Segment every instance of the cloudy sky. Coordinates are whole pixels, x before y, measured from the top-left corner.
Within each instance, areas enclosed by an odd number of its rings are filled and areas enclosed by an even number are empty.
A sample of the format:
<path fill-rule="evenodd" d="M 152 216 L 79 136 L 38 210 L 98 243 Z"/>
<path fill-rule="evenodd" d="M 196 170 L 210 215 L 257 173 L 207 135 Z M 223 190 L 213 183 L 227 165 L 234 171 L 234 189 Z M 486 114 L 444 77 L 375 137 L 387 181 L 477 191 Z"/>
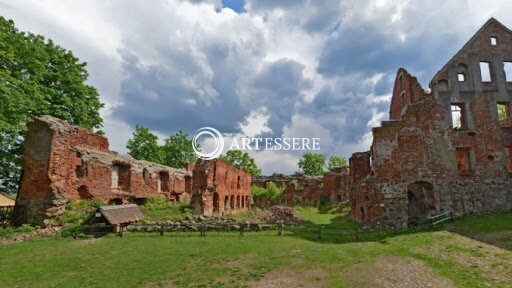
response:
<path fill-rule="evenodd" d="M 136 124 L 145 125 L 161 137 L 183 130 L 191 134 L 202 126 L 211 126 L 232 137 L 249 136 L 290 137 L 319 137 L 323 154 L 349 156 L 353 152 L 367 150 L 371 143 L 371 128 L 387 118 L 392 82 L 397 69 L 402 66 L 418 77 L 423 86 L 427 87 L 432 76 L 491 15 L 512 28 L 512 1 L 411 1 L 269 0 L 237 0 L 61 1 L 14 1 L 0 0 L 0 15 L 14 20 L 19 29 L 45 35 L 89 64 L 90 84 L 97 88 L 106 107 L 102 112 L 105 122 L 105 129 L 113 150 L 126 153 L 125 145 Z M 301 152 L 260 151 L 251 153 L 266 174 L 278 171 L 290 173 L 295 171 Z"/>

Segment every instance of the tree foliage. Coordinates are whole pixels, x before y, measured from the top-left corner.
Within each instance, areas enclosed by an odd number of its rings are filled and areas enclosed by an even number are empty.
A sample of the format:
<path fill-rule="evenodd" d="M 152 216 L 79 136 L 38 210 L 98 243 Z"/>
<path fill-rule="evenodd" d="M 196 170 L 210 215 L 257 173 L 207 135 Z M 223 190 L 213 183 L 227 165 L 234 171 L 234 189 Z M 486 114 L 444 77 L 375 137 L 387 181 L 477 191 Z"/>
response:
<path fill-rule="evenodd" d="M 151 133 L 149 129 L 141 125 L 136 125 L 136 129 L 133 133 L 133 137 L 129 139 L 127 144 L 128 154 L 134 158 L 140 160 L 144 160 L 162 164 L 162 150 L 158 143 L 158 137 L 152 133 Z"/>
<path fill-rule="evenodd" d="M 335 167 L 348 166 L 348 162 L 346 158 L 339 156 L 332 156 L 329 158 L 328 165 L 328 170 L 330 170 Z"/>
<path fill-rule="evenodd" d="M 504 120 L 510 117 L 507 114 L 507 110 L 505 105 L 497 105 L 498 113 L 498 119 L 500 120 Z"/>
<path fill-rule="evenodd" d="M 132 138 L 128 142 L 127 147 L 129 155 L 136 159 L 149 161 L 160 164 L 176 168 L 183 168 L 188 163 L 196 163 L 197 157 L 192 147 L 192 140 L 189 138 L 187 133 L 180 131 L 166 138 L 163 145 L 158 145 L 158 137 L 152 133 L 149 129 L 141 125 L 136 125 L 136 129 L 133 134 Z"/>
<path fill-rule="evenodd" d="M 261 175 L 261 170 L 256 164 L 254 159 L 250 157 L 248 153 L 240 150 L 230 150 L 224 155 L 220 158 L 236 167 L 244 170 L 252 175 Z"/>
<path fill-rule="evenodd" d="M 0 191 L 9 193 L 16 192 L 20 176 L 21 168 L 22 148 L 27 123 L 32 117 L 40 115 L 50 115 L 67 121 L 71 124 L 78 125 L 91 130 L 100 128 L 103 124 L 99 111 L 104 105 L 100 102 L 97 90 L 93 87 L 85 84 L 88 77 L 86 69 L 86 63 L 82 62 L 70 52 L 39 35 L 21 32 L 15 27 L 13 22 L 7 20 L 0 16 Z"/>
<path fill-rule="evenodd" d="M 307 152 L 302 155 L 302 157 L 298 163 L 299 168 L 304 174 L 314 176 L 318 176 L 323 175 L 325 165 L 326 157 L 324 154 Z"/>
<path fill-rule="evenodd" d="M 172 167 L 179 168 L 183 168 L 188 163 L 195 163 L 197 160 L 197 156 L 194 151 L 192 147 L 192 139 L 189 138 L 188 134 L 182 131 L 179 131 L 175 134 L 170 136 L 166 139 L 164 144 L 161 148 L 163 157 L 163 164 Z"/>
<path fill-rule="evenodd" d="M 260 199 L 264 198 L 268 200 L 271 204 L 275 204 L 279 203 L 280 200 L 285 189 L 284 185 L 280 187 L 273 182 L 267 182 L 265 187 L 260 187 L 255 185 L 251 186 L 251 193 L 254 199 Z"/>

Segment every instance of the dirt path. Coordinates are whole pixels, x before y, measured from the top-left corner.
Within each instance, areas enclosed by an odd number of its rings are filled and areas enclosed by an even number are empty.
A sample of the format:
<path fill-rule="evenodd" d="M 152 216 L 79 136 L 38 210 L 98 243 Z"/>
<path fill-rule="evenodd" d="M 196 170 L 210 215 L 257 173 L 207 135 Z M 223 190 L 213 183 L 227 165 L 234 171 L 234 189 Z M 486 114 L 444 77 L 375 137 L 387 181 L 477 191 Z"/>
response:
<path fill-rule="evenodd" d="M 395 288 L 434 287 L 439 288 L 454 287 L 450 281 L 435 274 L 433 270 L 425 265 L 421 262 L 415 259 L 396 256 L 388 255 L 378 257 L 374 264 L 364 263 L 356 264 L 343 271 L 343 275 L 350 287 L 378 287 Z"/>

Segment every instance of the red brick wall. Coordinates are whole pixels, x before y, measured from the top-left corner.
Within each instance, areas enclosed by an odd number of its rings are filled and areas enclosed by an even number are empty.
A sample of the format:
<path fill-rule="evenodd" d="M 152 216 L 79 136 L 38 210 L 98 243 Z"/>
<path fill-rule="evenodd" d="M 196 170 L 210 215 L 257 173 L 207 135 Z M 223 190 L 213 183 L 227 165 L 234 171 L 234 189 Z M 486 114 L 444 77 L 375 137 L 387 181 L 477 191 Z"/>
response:
<path fill-rule="evenodd" d="M 278 187 L 285 187 L 281 200 L 279 204 L 291 206 L 298 204 L 299 205 L 318 205 L 323 197 L 329 197 L 329 194 L 324 193 L 323 177 L 314 177 L 301 174 L 288 175 L 278 174 L 274 174 L 270 176 L 259 176 L 253 177 L 253 181 L 252 184 L 261 187 L 266 187 L 267 183 L 271 182 L 275 183 Z M 264 199 L 258 199 L 255 204 L 259 207 L 267 207 L 273 204 Z M 333 185 L 328 187 L 330 192 L 339 191 L 338 185 L 334 183 L 337 179 L 333 179 L 330 183 Z"/>
<path fill-rule="evenodd" d="M 192 187 L 192 195 L 191 208 L 195 214 L 220 215 L 248 210 L 252 204 L 251 185 L 251 174 L 246 172 L 227 163 L 220 159 L 213 160 L 198 160 L 193 174 Z"/>
<path fill-rule="evenodd" d="M 67 202 L 71 200 L 90 199 L 119 203 L 134 202 L 141 203 L 146 197 L 161 196 L 174 201 L 190 198 L 190 192 L 186 186 L 186 177 L 191 178 L 191 172 L 184 169 L 176 169 L 144 161 L 140 161 L 108 151 L 108 139 L 90 132 L 85 129 L 69 125 L 63 121 L 47 116 L 35 118 L 29 125 L 25 145 L 23 168 L 23 176 L 15 209 L 18 223 L 27 223 L 37 225 L 46 225 L 48 221 L 62 213 Z M 126 168 L 126 173 L 120 173 L 119 181 L 123 184 L 118 187 L 112 187 L 112 167 L 116 164 Z M 158 180 L 160 172 L 169 173 L 167 192 L 158 192 Z"/>
<path fill-rule="evenodd" d="M 402 110 L 405 107 L 409 104 L 417 101 L 423 96 L 423 91 L 421 87 L 416 78 L 411 75 L 404 69 L 400 68 L 397 72 L 395 83 L 392 96 L 389 114 L 391 120 L 399 120 L 401 116 Z"/>

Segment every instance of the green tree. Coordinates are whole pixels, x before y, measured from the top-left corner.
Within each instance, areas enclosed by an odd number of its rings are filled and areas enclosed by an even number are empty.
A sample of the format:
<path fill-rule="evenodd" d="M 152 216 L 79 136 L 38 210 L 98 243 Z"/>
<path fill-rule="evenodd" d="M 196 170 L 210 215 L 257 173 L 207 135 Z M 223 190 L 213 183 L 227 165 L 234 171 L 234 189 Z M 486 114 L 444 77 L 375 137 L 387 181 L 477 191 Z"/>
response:
<path fill-rule="evenodd" d="M 86 69 L 86 63 L 82 62 L 69 51 L 62 48 L 41 36 L 30 33 L 20 32 L 14 25 L 13 21 L 7 20 L 0 16 L 0 187 L 0 191 L 8 193 L 16 192 L 20 177 L 21 167 L 22 149 L 27 123 L 32 117 L 45 114 L 60 118 L 67 121 L 71 124 L 78 125 L 91 130 L 102 128 L 102 119 L 98 111 L 104 106 L 100 101 L 97 90 L 93 87 L 85 84 L 88 77 Z"/>
<path fill-rule="evenodd" d="M 239 150 L 230 150 L 224 155 L 220 158 L 238 168 L 240 168 L 251 174 L 255 176 L 261 174 L 261 170 L 256 164 L 254 159 L 250 157 L 247 152 L 243 152 Z"/>
<path fill-rule="evenodd" d="M 323 175 L 325 166 L 326 156 L 323 154 L 307 152 L 302 155 L 302 157 L 298 163 L 299 168 L 304 174 L 314 176 L 318 176 Z"/>
<path fill-rule="evenodd" d="M 335 167 L 348 166 L 348 162 L 346 158 L 339 156 L 331 156 L 328 161 L 328 170 L 330 170 Z"/>
<path fill-rule="evenodd" d="M 273 182 L 267 182 L 265 188 L 254 185 L 251 186 L 251 193 L 254 199 L 258 199 L 265 198 L 272 204 L 278 204 L 280 201 L 283 193 L 285 189 L 285 186 L 279 186 L 277 185 Z"/>
<path fill-rule="evenodd" d="M 163 164 L 172 167 L 179 168 L 183 168 L 188 163 L 195 163 L 197 160 L 197 156 L 194 151 L 192 145 L 192 139 L 189 138 L 188 134 L 182 131 L 178 131 L 177 133 L 168 137 L 162 147 L 163 160 Z"/>
<path fill-rule="evenodd" d="M 502 104 L 498 104 L 497 106 L 498 112 L 498 119 L 500 120 L 504 120 L 508 118 L 509 118 L 507 114 L 507 109 L 506 105 Z"/>
<path fill-rule="evenodd" d="M 160 147 L 158 143 L 158 137 L 151 133 L 149 129 L 141 125 L 136 125 L 136 129 L 133 133 L 132 138 L 128 140 L 127 148 L 129 155 L 136 159 L 149 161 L 161 164 L 162 162 L 162 152 Z"/>

